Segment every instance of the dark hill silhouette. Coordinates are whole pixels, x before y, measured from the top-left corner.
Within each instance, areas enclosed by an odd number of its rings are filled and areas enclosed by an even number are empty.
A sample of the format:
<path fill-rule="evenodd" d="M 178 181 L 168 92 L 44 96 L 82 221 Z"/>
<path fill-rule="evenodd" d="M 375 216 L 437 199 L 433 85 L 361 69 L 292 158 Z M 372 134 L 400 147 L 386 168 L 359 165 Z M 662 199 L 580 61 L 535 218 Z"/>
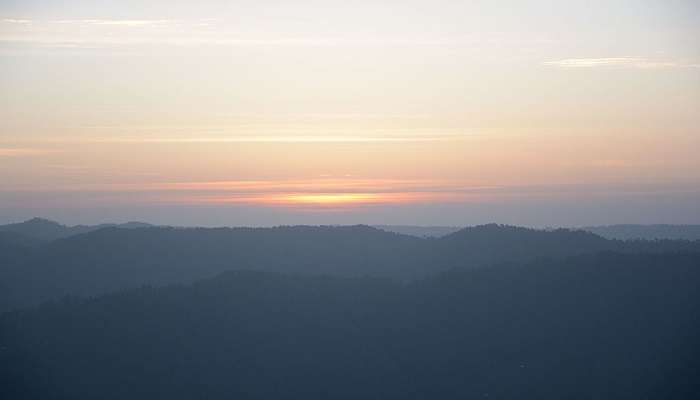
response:
<path fill-rule="evenodd" d="M 23 222 L 4 225 L 0 226 L 0 231 L 18 233 L 23 235 L 41 240 L 54 240 L 58 238 L 70 236 L 74 234 L 88 232 L 82 229 L 74 230 L 68 227 L 46 219 L 40 218 L 33 218 L 33 219 Z"/>
<path fill-rule="evenodd" d="M 446 226 L 426 226 L 404 225 L 374 225 L 375 228 L 387 231 L 413 236 L 427 238 L 431 237 L 438 238 L 455 232 L 462 229 L 458 227 Z"/>
<path fill-rule="evenodd" d="M 366 226 L 334 226 L 316 227 L 304 226 L 269 228 L 155 228 L 131 229 L 107 228 L 54 241 L 40 247 L 12 267 L 11 280 L 3 286 L 11 288 L 6 295 L 7 303 L 0 305 L 0 310 L 31 304 L 67 294 L 92 295 L 147 284 L 185 283 L 212 276 L 224 271 L 241 269 L 354 277 L 369 276 L 406 280 L 419 278 L 454 267 L 475 267 L 492 263 L 562 257 L 610 250 L 628 252 L 700 251 L 700 242 L 674 241 L 634 242 L 610 241 L 586 232 L 561 230 L 551 232 L 496 225 L 487 225 L 465 229 L 440 239 L 425 239 L 387 232 Z"/>
<path fill-rule="evenodd" d="M 449 259 L 461 260 L 466 259 L 473 263 L 480 264 L 507 261 L 515 261 L 531 259 L 535 257 L 559 257 L 587 253 L 593 253 L 605 250 L 615 250 L 620 244 L 587 232 L 562 229 L 551 231 L 538 230 L 512 226 L 490 224 L 466 228 L 440 238 L 437 242 L 442 253 L 448 255 Z"/>
<path fill-rule="evenodd" d="M 629 224 L 618 224 L 620 225 L 590 226 L 578 228 L 581 230 L 587 231 L 601 236 L 607 239 L 632 240 L 654 240 L 658 239 L 679 240 L 700 240 L 700 225 L 681 225 L 661 224 L 651 225 Z M 424 226 L 402 225 L 374 225 L 379 229 L 419 237 L 442 237 L 455 232 L 461 228 L 449 226 Z"/>
<path fill-rule="evenodd" d="M 551 261 L 506 264 L 488 268 L 455 269 L 427 279 L 403 284 L 391 280 L 325 277 L 242 271 L 231 272 L 188 286 L 136 289 L 86 300 L 70 299 L 0 316 L 0 393 L 2 398 L 139 399 L 230 399 L 347 399 L 370 398 L 393 399 L 634 399 L 696 399 L 700 391 L 700 318 L 700 254 L 629 255 L 606 253 Z"/>
<path fill-rule="evenodd" d="M 625 240 L 640 239 L 649 240 L 660 239 L 683 240 L 700 240 L 700 225 L 670 225 L 666 224 L 652 225 L 631 225 L 615 225 L 587 227 L 581 228 L 609 239 L 618 239 Z"/>
<path fill-rule="evenodd" d="M 150 227 L 151 225 L 139 222 L 130 222 L 122 224 L 79 225 L 73 226 L 66 226 L 50 220 L 42 218 L 34 218 L 23 222 L 4 225 L 0 225 L 0 232 L 12 232 L 21 234 L 28 237 L 46 241 L 50 241 L 77 235 L 94 231 L 108 227 L 116 227 L 128 229 L 132 229 Z"/>
<path fill-rule="evenodd" d="M 44 246 L 21 267 L 20 277 L 12 284 L 11 306 L 29 304 L 66 294 L 98 294 L 118 289 L 146 284 L 162 284 L 192 281 L 234 269 L 246 269 L 328 274 L 342 276 L 359 276 L 366 275 L 399 277 L 418 276 L 418 255 L 425 249 L 420 239 L 386 232 L 365 226 L 327 227 L 298 226 L 271 228 L 156 228 L 132 229 L 108 228 L 55 241 Z"/>

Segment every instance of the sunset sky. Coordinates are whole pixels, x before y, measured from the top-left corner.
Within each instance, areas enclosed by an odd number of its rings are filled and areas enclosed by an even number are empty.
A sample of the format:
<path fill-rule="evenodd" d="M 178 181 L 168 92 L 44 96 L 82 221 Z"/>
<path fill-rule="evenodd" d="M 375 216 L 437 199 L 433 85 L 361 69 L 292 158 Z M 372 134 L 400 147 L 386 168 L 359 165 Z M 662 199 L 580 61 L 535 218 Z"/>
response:
<path fill-rule="evenodd" d="M 700 223 L 700 2 L 694 0 L 570 1 L 327 0 L 183 1 L 0 0 L 0 224 L 43 215 L 69 224 L 135 220 L 176 225 L 383 224 L 459 225 L 495 222 L 534 226 L 573 226 L 616 223 Z"/>

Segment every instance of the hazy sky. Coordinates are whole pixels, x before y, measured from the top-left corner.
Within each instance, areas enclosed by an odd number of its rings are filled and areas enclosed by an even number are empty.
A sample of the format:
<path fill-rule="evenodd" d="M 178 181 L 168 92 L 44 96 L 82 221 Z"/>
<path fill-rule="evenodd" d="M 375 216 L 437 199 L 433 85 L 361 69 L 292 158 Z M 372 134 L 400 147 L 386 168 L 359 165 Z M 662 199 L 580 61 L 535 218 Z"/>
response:
<path fill-rule="evenodd" d="M 467 224 L 497 222 L 540 226 L 615 223 L 700 223 L 700 1 L 568 1 L 326 0 L 184 1 L 0 1 L 0 223 L 41 215 L 70 223 L 136 220 L 159 223 L 209 225 L 254 225 L 340 223 Z"/>

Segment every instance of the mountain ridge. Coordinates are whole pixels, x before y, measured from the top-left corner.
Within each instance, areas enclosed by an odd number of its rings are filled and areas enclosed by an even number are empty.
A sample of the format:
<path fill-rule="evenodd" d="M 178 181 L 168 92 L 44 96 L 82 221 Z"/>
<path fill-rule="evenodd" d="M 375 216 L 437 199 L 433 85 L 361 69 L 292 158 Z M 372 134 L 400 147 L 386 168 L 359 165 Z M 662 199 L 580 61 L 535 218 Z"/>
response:
<path fill-rule="evenodd" d="M 574 231 L 587 231 L 608 239 L 631 240 L 652 240 L 656 239 L 687 240 L 700 240 L 700 225 L 656 224 L 614 224 L 612 225 L 582 226 L 555 228 L 527 228 L 537 230 L 549 230 L 566 229 Z M 65 225 L 49 219 L 40 217 L 35 217 L 25 221 L 0 225 L 0 232 L 14 232 L 19 233 L 42 240 L 54 240 L 110 227 L 114 227 L 126 229 L 135 229 L 159 226 L 142 222 L 134 221 L 122 223 L 104 223 L 93 225 Z M 461 227 L 457 226 L 388 225 L 359 224 L 386 231 L 411 236 L 425 238 L 439 238 L 450 235 L 466 228 L 472 228 L 492 225 L 513 226 L 506 224 L 495 224 L 491 223 Z M 218 227 L 202 227 L 192 226 L 180 228 L 193 228 L 214 229 Z M 219 228 L 247 228 L 235 226 L 223 226 Z M 345 225 L 317 225 L 321 226 L 347 226 Z M 310 225 L 285 225 L 289 226 L 312 226 Z"/>
<path fill-rule="evenodd" d="M 70 226 L 62 224 L 52 220 L 40 217 L 34 217 L 34 218 L 21 222 L 0 225 L 0 232 L 12 232 L 22 234 L 26 236 L 46 241 L 50 241 L 90 232 L 109 227 L 115 227 L 125 229 L 134 229 L 138 228 L 151 227 L 152 225 L 140 222 L 133 221 L 120 224 L 114 223 L 107 223 L 95 225 L 78 225 Z"/>
<path fill-rule="evenodd" d="M 272 228 L 192 228 L 150 227 L 138 229 L 105 228 L 58 239 L 36 246 L 29 251 L 10 246 L 3 256 L 7 261 L 0 265 L 0 285 L 5 288 L 4 298 L 0 303 L 0 311 L 31 304 L 68 294 L 93 295 L 148 284 L 159 285 L 190 282 L 230 270 L 252 270 L 350 277 L 368 276 L 406 281 L 414 280 L 454 267 L 474 267 L 503 262 L 522 262 L 536 259 L 557 258 L 608 251 L 629 253 L 700 252 L 700 242 L 678 241 L 630 241 L 608 240 L 588 232 L 567 230 L 547 231 L 493 224 L 466 228 L 442 238 L 421 238 L 385 231 L 365 225 L 345 226 L 284 226 Z"/>

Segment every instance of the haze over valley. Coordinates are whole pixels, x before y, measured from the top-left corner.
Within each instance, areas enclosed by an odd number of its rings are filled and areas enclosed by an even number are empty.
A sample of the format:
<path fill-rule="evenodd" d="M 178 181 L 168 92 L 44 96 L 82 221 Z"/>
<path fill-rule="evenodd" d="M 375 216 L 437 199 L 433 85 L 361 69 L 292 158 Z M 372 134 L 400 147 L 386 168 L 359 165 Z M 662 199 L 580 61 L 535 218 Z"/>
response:
<path fill-rule="evenodd" d="M 700 400 L 700 0 L 199 0 L 4 0 L 0 2 L 0 400 L 229 400 L 433 400 Z"/>

